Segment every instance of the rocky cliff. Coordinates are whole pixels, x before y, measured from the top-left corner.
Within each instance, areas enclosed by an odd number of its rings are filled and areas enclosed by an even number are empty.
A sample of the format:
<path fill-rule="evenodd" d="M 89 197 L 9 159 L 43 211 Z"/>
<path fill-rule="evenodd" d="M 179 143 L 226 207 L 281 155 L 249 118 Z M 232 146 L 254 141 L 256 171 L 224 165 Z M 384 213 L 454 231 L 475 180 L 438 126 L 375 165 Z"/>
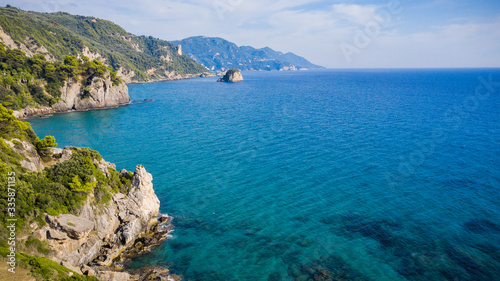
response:
<path fill-rule="evenodd" d="M 112 265 L 116 258 L 121 259 L 120 255 L 125 251 L 130 256 L 142 252 L 149 247 L 156 245 L 162 240 L 166 238 L 171 227 L 168 216 L 159 214 L 160 202 L 153 189 L 152 176 L 143 166 L 138 165 L 133 174 L 128 192 L 124 193 L 114 193 L 110 202 L 97 204 L 93 192 L 89 194 L 85 203 L 77 214 L 62 214 L 57 216 L 43 215 L 45 222 L 43 226 L 37 223 L 30 225 L 34 237 L 46 242 L 50 249 L 49 258 L 78 273 L 97 277 L 101 280 L 138 280 L 142 276 L 131 273 L 117 270 Z M 30 170 L 39 171 L 44 170 L 44 164 L 30 143 L 16 139 L 6 142 L 13 150 L 21 152 L 26 161 L 22 162 L 22 166 Z M 52 152 L 54 161 L 45 164 L 45 166 L 66 161 L 72 157 L 74 148 L 69 147 L 64 149 L 53 148 Z M 114 164 L 101 160 L 94 159 L 94 165 L 108 178 L 112 177 L 112 170 L 116 173 Z M 167 269 L 157 268 L 162 275 L 176 280 L 177 276 L 169 274 Z M 120 176 L 131 176 L 129 172 L 122 170 Z"/>
<path fill-rule="evenodd" d="M 57 112 L 62 112 L 72 110 L 83 110 L 114 107 L 129 103 L 130 99 L 128 93 L 128 89 L 125 83 L 121 83 L 115 86 L 109 77 L 106 79 L 93 79 L 89 87 L 90 91 L 85 98 L 84 95 L 84 91 L 81 90 L 81 84 L 80 82 L 72 84 L 68 83 L 63 87 L 62 92 L 61 101 L 52 106 Z"/>
<path fill-rule="evenodd" d="M 18 111 L 14 111 L 14 115 L 18 118 L 23 118 L 51 113 L 65 112 L 73 110 L 84 110 L 108 108 L 130 103 L 130 98 L 128 94 L 128 87 L 124 82 L 114 85 L 109 75 L 107 79 L 99 78 L 94 78 L 87 87 L 83 87 L 81 81 L 67 81 L 61 89 L 62 94 L 59 101 L 50 107 L 45 106 L 35 107 L 30 107 L 30 106 Z M 90 91 L 86 92 L 85 88 Z"/>
<path fill-rule="evenodd" d="M 114 194 L 111 201 L 102 206 L 95 204 L 95 199 L 91 194 L 78 215 L 64 214 L 57 216 L 46 215 L 46 225 L 36 231 L 34 235 L 48 244 L 54 252 L 52 259 L 79 273 L 84 273 L 97 276 L 110 274 L 109 270 L 100 271 L 98 266 L 110 266 L 115 258 L 122 252 L 134 244 L 135 240 L 151 230 L 152 226 L 158 223 L 158 219 L 160 202 L 153 189 L 152 176 L 142 166 L 137 166 L 132 179 L 132 186 L 127 194 L 120 193 Z M 101 170 L 109 173 L 107 169 L 114 169 L 113 165 L 102 160 L 97 164 Z M 127 280 L 131 278 L 120 273 L 122 280 Z"/>

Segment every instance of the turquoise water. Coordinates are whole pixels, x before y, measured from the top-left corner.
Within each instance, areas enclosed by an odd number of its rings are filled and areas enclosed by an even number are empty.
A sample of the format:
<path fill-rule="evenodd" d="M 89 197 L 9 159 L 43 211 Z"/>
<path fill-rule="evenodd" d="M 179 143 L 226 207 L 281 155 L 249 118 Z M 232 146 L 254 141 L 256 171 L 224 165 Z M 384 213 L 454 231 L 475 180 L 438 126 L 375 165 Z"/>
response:
<path fill-rule="evenodd" d="M 153 175 L 155 189 L 161 201 L 161 211 L 174 216 L 173 238 L 145 255 L 134 259 L 130 267 L 162 265 L 190 280 L 500 280 L 500 86 L 475 89 L 492 73 L 492 81 L 500 81 L 500 69 L 466 70 L 338 70 L 302 72 L 246 72 L 244 82 L 235 84 L 214 83 L 214 77 L 172 82 L 128 85 L 133 104 L 115 109 L 61 114 L 45 119 L 30 119 L 38 136 L 54 135 L 60 145 L 88 146 L 99 151 L 105 159 L 129 170 L 142 163 Z"/>

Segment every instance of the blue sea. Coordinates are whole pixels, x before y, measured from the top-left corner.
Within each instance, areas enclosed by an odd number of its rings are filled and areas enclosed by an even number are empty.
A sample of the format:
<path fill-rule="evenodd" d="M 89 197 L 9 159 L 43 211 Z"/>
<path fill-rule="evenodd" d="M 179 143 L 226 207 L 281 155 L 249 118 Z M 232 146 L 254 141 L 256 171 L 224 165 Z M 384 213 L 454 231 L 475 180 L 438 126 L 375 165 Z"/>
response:
<path fill-rule="evenodd" d="M 142 164 L 154 177 L 154 188 L 161 202 L 161 211 L 174 217 L 173 237 L 148 253 L 133 260 L 127 267 L 164 266 L 188 280 L 445 280 L 500 280 L 500 69 L 374 70 L 334 70 L 287 72 L 243 72 L 245 81 L 234 84 L 216 83 L 213 77 L 179 81 L 129 85 L 132 104 L 115 109 L 57 114 L 50 118 L 29 120 L 38 136 L 54 135 L 60 146 L 86 146 L 99 151 L 106 160 L 115 163 L 118 169 L 134 170 L 136 164 Z"/>

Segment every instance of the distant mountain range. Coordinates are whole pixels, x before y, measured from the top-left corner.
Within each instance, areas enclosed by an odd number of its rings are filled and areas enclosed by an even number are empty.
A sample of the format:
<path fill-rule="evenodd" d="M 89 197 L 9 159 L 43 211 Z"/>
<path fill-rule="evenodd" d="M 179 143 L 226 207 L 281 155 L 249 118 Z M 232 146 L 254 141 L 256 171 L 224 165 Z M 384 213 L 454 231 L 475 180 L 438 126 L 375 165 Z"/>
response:
<path fill-rule="evenodd" d="M 201 64 L 213 71 L 222 71 L 233 68 L 237 68 L 243 70 L 289 70 L 312 69 L 322 68 L 324 67 L 313 64 L 304 58 L 291 53 L 283 53 L 272 49 L 268 47 L 258 49 L 248 46 L 243 46 L 239 47 L 235 44 L 224 39 L 215 37 L 198 36 L 170 42 L 175 45 L 180 45 L 183 52 Z"/>

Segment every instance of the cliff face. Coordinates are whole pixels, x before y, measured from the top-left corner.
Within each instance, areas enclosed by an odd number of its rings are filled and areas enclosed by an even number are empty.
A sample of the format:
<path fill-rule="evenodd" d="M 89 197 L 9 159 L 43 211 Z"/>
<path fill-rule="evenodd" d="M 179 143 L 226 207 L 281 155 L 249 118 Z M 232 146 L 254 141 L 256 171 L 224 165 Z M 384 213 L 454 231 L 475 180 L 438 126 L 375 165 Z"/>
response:
<path fill-rule="evenodd" d="M 129 103 L 130 99 L 128 93 L 128 89 L 125 83 L 121 83 L 115 86 L 109 77 L 104 80 L 100 78 L 96 79 L 93 79 L 90 86 L 90 95 L 85 98 L 82 97 L 83 93 L 81 90 L 82 84 L 79 82 L 72 84 L 67 83 L 61 90 L 62 94 L 61 99 L 63 99 L 51 107 L 57 112 L 63 112 L 71 110 L 86 110 L 90 109 L 114 107 L 120 105 Z"/>
<path fill-rule="evenodd" d="M 84 273 L 99 276 L 100 272 L 92 269 L 88 266 L 110 266 L 114 258 L 118 257 L 120 253 L 134 244 L 135 240 L 148 231 L 158 222 L 159 209 L 160 203 L 153 189 L 152 180 L 152 175 L 141 166 L 137 166 L 133 176 L 131 188 L 126 194 L 120 193 L 113 194 L 112 200 L 103 205 L 95 204 L 95 199 L 91 193 L 85 204 L 78 215 L 64 214 L 57 216 L 46 215 L 46 225 L 34 232 L 35 237 L 46 242 L 54 252 L 52 259 L 79 273 Z M 108 169 L 114 168 L 113 164 L 102 160 L 96 163 L 104 174 L 109 174 Z"/>
<path fill-rule="evenodd" d="M 50 107 L 41 107 L 35 108 L 29 106 L 13 113 L 18 118 L 23 118 L 50 113 L 63 112 L 74 110 L 83 110 L 108 108 L 126 104 L 130 102 L 130 98 L 128 94 L 128 87 L 123 82 L 115 86 L 109 77 L 106 79 L 98 78 L 94 78 L 88 87 L 90 90 L 86 96 L 83 91 L 81 82 L 66 82 L 64 86 L 61 89 L 62 94 L 59 102 L 58 102 Z"/>
<path fill-rule="evenodd" d="M 17 153 L 25 158 L 19 161 L 22 167 L 32 171 L 40 171 L 44 169 L 42 161 L 35 148 L 32 144 L 27 141 L 25 141 L 18 139 L 5 140 L 9 147 Z"/>
<path fill-rule="evenodd" d="M 239 82 L 243 81 L 243 77 L 239 69 L 230 69 L 225 73 L 223 77 L 218 79 L 217 82 Z"/>

